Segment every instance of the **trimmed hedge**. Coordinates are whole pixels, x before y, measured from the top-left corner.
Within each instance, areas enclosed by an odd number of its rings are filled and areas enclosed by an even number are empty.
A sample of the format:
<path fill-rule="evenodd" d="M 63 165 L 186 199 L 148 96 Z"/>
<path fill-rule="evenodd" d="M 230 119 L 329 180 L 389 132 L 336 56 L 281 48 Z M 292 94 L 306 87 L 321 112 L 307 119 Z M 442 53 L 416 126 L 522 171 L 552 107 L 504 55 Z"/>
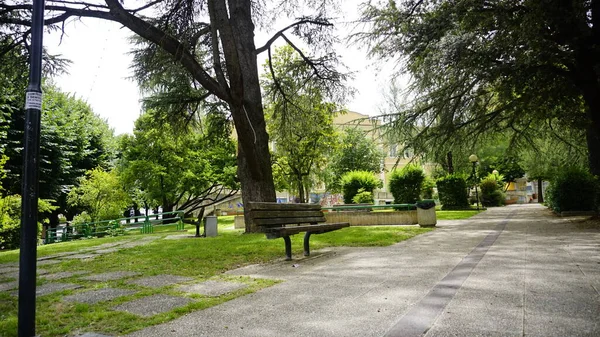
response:
<path fill-rule="evenodd" d="M 599 186 L 597 178 L 585 170 L 580 168 L 567 168 L 559 172 L 551 182 L 551 187 L 546 191 L 548 206 L 558 213 L 565 211 L 593 211 L 597 210 L 597 190 Z"/>
<path fill-rule="evenodd" d="M 389 190 L 394 197 L 394 204 L 413 204 L 420 199 L 421 193 L 423 189 L 423 184 L 425 180 L 425 175 L 421 167 L 410 165 L 400 170 L 393 170 L 390 175 L 389 180 Z"/>
<path fill-rule="evenodd" d="M 374 189 L 382 186 L 382 183 L 380 179 L 376 178 L 372 172 L 364 171 L 352 171 L 343 175 L 341 179 L 342 190 L 344 201 L 347 204 L 354 203 L 353 198 L 360 192 L 368 192 L 373 193 Z"/>
<path fill-rule="evenodd" d="M 437 179 L 436 183 L 438 190 L 439 199 L 443 210 L 454 209 L 465 209 L 470 207 L 468 199 L 467 184 L 463 175 L 458 174 L 453 174 Z"/>

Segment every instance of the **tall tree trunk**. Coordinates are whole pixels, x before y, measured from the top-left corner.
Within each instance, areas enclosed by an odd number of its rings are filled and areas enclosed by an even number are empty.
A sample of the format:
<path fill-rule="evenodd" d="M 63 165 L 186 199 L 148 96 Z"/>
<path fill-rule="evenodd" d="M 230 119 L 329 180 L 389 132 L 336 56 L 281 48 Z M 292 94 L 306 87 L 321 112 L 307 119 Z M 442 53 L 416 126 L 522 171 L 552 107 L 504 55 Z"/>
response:
<path fill-rule="evenodd" d="M 454 173 L 453 160 L 452 151 L 449 151 L 447 154 L 448 174 L 452 174 Z"/>
<path fill-rule="evenodd" d="M 588 164 L 591 173 L 600 177 L 600 85 L 596 71 L 596 67 L 597 60 L 594 59 L 594 54 L 587 45 L 582 47 L 577 58 L 577 67 L 575 75 L 575 84 L 582 92 L 584 100 L 587 106 L 586 113 L 589 122 L 586 128 L 586 139 L 588 150 Z"/>
<path fill-rule="evenodd" d="M 205 208 L 203 206 L 199 211 L 196 224 L 196 232 L 195 237 L 201 237 L 200 232 L 200 228 L 204 215 Z"/>
<path fill-rule="evenodd" d="M 544 202 L 543 193 L 543 179 L 538 177 L 537 182 L 538 188 L 537 186 L 538 192 L 538 203 L 542 203 Z"/>
<path fill-rule="evenodd" d="M 296 177 L 297 188 L 298 194 L 298 198 L 300 201 L 300 203 L 306 203 L 306 198 L 305 191 L 303 183 L 302 175 L 300 174 L 299 173 Z"/>
<path fill-rule="evenodd" d="M 230 106 L 238 137 L 238 175 L 240 179 L 242 190 L 242 196 L 245 206 L 250 201 L 276 201 L 276 197 L 272 174 L 271 161 L 268 146 L 268 137 L 262 104 L 262 99 L 258 74 L 256 48 L 254 42 L 254 25 L 252 21 L 251 6 L 251 1 L 247 0 L 228 0 L 229 19 L 220 17 L 218 22 L 221 40 L 225 58 L 230 88 Z M 246 232 L 256 232 L 257 230 L 249 220 L 248 214 L 249 208 L 244 206 Z M 224 0 L 214 0 L 216 6 L 224 6 Z M 223 15 L 223 11 L 217 10 L 217 14 Z"/>
<path fill-rule="evenodd" d="M 58 210 L 52 212 L 49 217 L 49 227 L 53 229 L 56 229 L 59 224 L 59 212 Z"/>
<path fill-rule="evenodd" d="M 216 75 L 216 81 L 210 75 L 186 48 L 183 44 L 151 24 L 125 11 L 118 0 L 105 0 L 115 20 L 123 24 L 137 34 L 159 46 L 169 53 L 205 88 L 220 99 L 228 103 L 238 135 L 238 175 L 241 184 L 246 224 L 246 232 L 253 232 L 257 230 L 249 221 L 247 205 L 249 201 L 275 201 L 276 197 L 272 174 L 271 163 L 258 74 L 256 48 L 254 42 L 254 25 L 252 21 L 252 0 L 207 0 L 214 46 L 213 51 L 217 55 L 213 69 Z M 224 55 L 226 72 L 221 66 L 219 52 Z"/>

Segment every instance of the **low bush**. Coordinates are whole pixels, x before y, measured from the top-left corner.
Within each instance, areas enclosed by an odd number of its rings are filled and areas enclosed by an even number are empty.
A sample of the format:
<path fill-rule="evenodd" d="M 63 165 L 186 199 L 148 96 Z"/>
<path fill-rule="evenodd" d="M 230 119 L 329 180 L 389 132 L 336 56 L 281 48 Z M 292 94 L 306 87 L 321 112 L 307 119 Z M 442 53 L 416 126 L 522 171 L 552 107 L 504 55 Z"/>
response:
<path fill-rule="evenodd" d="M 600 187 L 596 178 L 586 170 L 574 167 L 564 169 L 558 172 L 558 174 L 552 179 L 550 188 L 546 192 L 548 205 L 556 212 L 571 211 L 592 211 L 597 210 L 597 189 Z"/>
<path fill-rule="evenodd" d="M 466 180 L 463 175 L 454 173 L 437 179 L 436 183 L 440 202 L 443 210 L 456 209 L 464 209 L 469 208 L 469 205 Z"/>
<path fill-rule="evenodd" d="M 3 198 L 0 196 L 0 250 L 13 249 L 18 248 L 20 244 L 21 224 L 21 195 L 10 195 Z M 40 214 L 46 214 L 57 208 L 50 204 L 50 200 L 40 199 L 38 201 L 38 210 Z M 41 224 L 42 223 L 38 222 L 38 239 L 41 233 Z M 47 221 L 47 219 L 41 216 L 37 216 L 40 221 Z"/>
<path fill-rule="evenodd" d="M 374 202 L 373 193 L 371 192 L 365 191 L 361 189 L 358 192 L 353 198 L 353 203 L 360 204 L 373 204 Z"/>
<path fill-rule="evenodd" d="M 394 204 L 402 204 L 406 203 L 413 204 L 420 199 L 421 193 L 423 188 L 423 184 L 425 180 L 425 175 L 421 167 L 413 165 L 409 165 L 400 170 L 393 170 L 390 175 L 389 180 L 389 190 L 394 197 Z"/>
<path fill-rule="evenodd" d="M 368 192 L 373 193 L 374 189 L 382 186 L 382 183 L 380 179 L 376 178 L 372 172 L 364 171 L 352 171 L 343 175 L 341 179 L 342 190 L 344 201 L 346 204 L 354 203 L 353 199 L 359 192 L 362 188 L 362 192 Z"/>
<path fill-rule="evenodd" d="M 481 197 L 481 201 L 482 205 L 487 207 L 492 206 L 500 206 L 504 205 L 505 196 L 501 188 L 503 183 L 499 175 L 490 174 L 480 182 Z"/>

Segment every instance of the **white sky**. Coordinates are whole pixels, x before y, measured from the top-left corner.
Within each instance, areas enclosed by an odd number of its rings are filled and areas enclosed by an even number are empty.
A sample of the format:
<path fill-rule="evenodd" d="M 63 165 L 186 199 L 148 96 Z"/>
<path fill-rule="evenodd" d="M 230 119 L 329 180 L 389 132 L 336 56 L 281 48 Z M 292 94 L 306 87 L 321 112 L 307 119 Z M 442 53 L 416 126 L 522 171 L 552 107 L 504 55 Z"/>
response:
<path fill-rule="evenodd" d="M 68 24 L 65 29 L 66 33 L 61 42 L 59 33 L 44 34 L 44 45 L 51 54 L 59 54 L 72 61 L 68 74 L 55 78 L 54 82 L 64 91 L 72 93 L 88 102 L 95 113 L 106 119 L 116 134 L 132 132 L 134 122 L 140 114 L 139 92 L 136 83 L 128 78 L 131 74 L 130 66 L 131 56 L 127 54 L 130 49 L 127 39 L 132 32 L 116 23 L 95 19 L 84 19 Z M 388 85 L 391 66 L 374 65 L 374 61 L 366 60 L 366 51 L 351 45 L 338 53 L 342 56 L 343 62 L 350 70 L 356 72 L 354 80 L 348 84 L 357 90 L 356 96 L 348 103 L 347 108 L 363 114 L 374 115 L 379 113 L 378 105 L 383 101 L 382 94 Z M 257 46 L 262 45 L 268 36 L 261 39 L 259 35 L 256 42 Z M 348 7 L 344 10 L 355 13 L 356 9 Z M 259 59 L 259 68 L 263 62 Z"/>

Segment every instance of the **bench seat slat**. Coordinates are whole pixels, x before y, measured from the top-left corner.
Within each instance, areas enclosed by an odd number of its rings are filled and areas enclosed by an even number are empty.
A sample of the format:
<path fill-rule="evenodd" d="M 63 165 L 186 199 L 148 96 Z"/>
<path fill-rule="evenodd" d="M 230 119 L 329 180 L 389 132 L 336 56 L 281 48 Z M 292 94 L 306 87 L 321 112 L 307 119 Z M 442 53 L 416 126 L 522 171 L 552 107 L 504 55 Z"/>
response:
<path fill-rule="evenodd" d="M 302 232 L 310 232 L 314 234 L 318 234 L 327 232 L 347 227 L 349 227 L 349 223 L 329 223 L 325 224 L 307 225 L 298 226 L 294 226 L 274 228 L 265 229 L 265 233 L 273 238 L 289 235 L 293 235 Z"/>

